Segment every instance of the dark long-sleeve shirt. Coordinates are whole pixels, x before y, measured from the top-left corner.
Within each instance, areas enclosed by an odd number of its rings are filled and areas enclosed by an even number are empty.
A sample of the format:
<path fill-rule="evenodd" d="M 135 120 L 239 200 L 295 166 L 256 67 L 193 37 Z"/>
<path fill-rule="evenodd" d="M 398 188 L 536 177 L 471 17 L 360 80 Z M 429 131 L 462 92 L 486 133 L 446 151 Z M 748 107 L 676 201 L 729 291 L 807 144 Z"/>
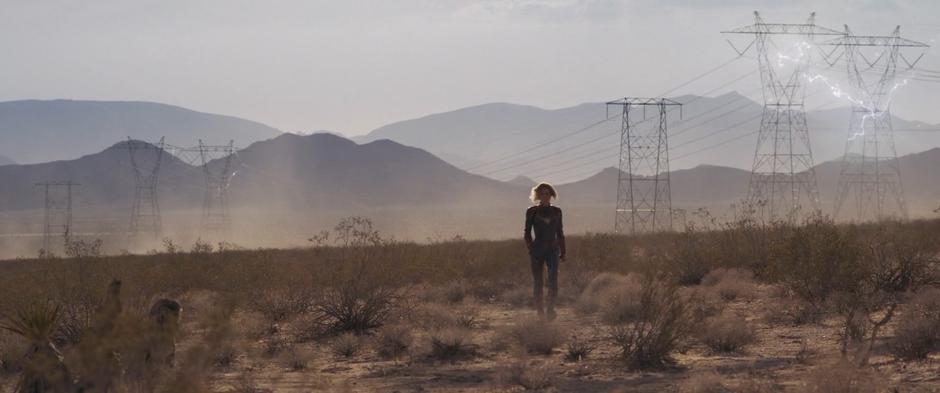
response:
<path fill-rule="evenodd" d="M 562 215 L 562 210 L 555 206 L 546 206 L 536 205 L 527 209 L 526 214 L 524 237 L 526 243 L 529 248 L 536 247 L 541 249 L 558 247 L 561 254 L 565 255 L 566 251 Z"/>

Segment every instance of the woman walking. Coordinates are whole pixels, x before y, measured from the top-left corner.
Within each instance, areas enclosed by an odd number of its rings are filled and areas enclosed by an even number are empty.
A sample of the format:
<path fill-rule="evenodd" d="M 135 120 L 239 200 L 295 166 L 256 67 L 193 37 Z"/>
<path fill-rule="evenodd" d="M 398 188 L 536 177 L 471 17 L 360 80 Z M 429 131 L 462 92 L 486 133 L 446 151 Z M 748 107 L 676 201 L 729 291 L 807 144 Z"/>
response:
<path fill-rule="evenodd" d="M 543 307 L 543 272 L 547 269 L 548 273 L 547 281 L 548 291 L 547 316 L 548 320 L 554 320 L 556 313 L 554 307 L 558 289 L 558 276 L 559 260 L 564 261 L 566 257 L 565 239 L 563 229 L 561 209 L 551 204 L 552 199 L 557 199 L 557 193 L 553 186 L 543 182 L 535 186 L 532 190 L 531 199 L 535 205 L 528 208 L 526 213 L 524 239 L 529 252 L 534 283 L 533 291 L 535 308 L 540 316 L 546 313 Z"/>

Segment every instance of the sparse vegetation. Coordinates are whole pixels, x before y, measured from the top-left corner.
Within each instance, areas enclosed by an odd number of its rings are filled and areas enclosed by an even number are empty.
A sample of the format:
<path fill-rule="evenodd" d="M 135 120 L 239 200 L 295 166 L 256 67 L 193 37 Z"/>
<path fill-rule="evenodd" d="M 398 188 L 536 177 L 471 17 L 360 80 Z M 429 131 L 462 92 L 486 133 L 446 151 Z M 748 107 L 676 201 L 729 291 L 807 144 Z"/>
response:
<path fill-rule="evenodd" d="M 464 329 L 452 328 L 431 332 L 430 337 L 430 341 L 431 349 L 429 355 L 431 359 L 447 361 L 451 361 L 473 357 L 477 355 L 478 351 L 478 346 L 472 342 L 472 334 L 468 331 Z"/>
<path fill-rule="evenodd" d="M 527 318 L 517 321 L 514 326 L 509 327 L 506 333 L 512 340 L 516 344 L 527 352 L 535 354 L 548 355 L 552 354 L 555 348 L 559 347 L 562 343 L 564 339 L 564 333 L 560 327 L 554 323 L 550 323 L 538 318 Z"/>
<path fill-rule="evenodd" d="M 358 336 L 352 333 L 344 333 L 334 338 L 330 345 L 331 350 L 336 357 L 343 358 L 350 358 L 356 355 L 360 351 L 362 344 L 362 339 Z"/>
<path fill-rule="evenodd" d="M 531 390 L 542 391 L 551 387 L 554 385 L 555 371 L 545 363 L 533 361 L 529 362 L 520 361 L 510 366 L 505 370 L 501 372 L 501 378 L 505 384 L 520 386 L 526 390 Z"/>
<path fill-rule="evenodd" d="M 917 294 L 899 320 L 891 346 L 893 352 L 898 358 L 910 360 L 918 360 L 926 358 L 930 353 L 940 350 L 940 289 L 929 288 Z"/>
<path fill-rule="evenodd" d="M 528 265 L 518 242 L 458 240 L 419 244 L 393 241 L 377 234 L 366 219 L 348 220 L 305 250 L 247 250 L 202 242 L 191 253 L 172 243 L 172 252 L 109 257 L 96 254 L 92 242 L 66 258 L 0 262 L 0 324 L 9 328 L 0 332 L 0 392 L 28 378 L 54 380 L 56 366 L 69 375 L 59 383 L 77 388 L 92 381 L 110 381 L 131 393 L 142 390 L 126 386 L 130 378 L 146 382 L 155 391 L 204 391 L 212 378 L 224 375 L 223 386 L 236 386 L 235 375 L 252 375 L 252 389 L 267 391 L 273 373 L 290 372 L 296 378 L 319 375 L 358 376 L 367 368 L 373 384 L 387 377 L 408 381 L 400 367 L 445 367 L 441 378 L 477 383 L 489 380 L 472 371 L 454 371 L 439 363 L 471 359 L 494 370 L 491 380 L 529 389 L 571 386 L 572 380 L 600 372 L 633 379 L 633 371 L 698 358 L 690 370 L 678 369 L 668 388 L 692 391 L 775 391 L 774 383 L 746 384 L 752 378 L 730 368 L 712 384 L 697 375 L 711 358 L 740 359 L 754 348 L 783 361 L 817 367 L 812 372 L 795 371 L 788 382 L 811 391 L 848 387 L 846 391 L 865 391 L 867 382 L 883 377 L 863 364 L 872 352 L 893 355 L 902 366 L 889 372 L 914 373 L 923 366 L 904 367 L 940 351 L 937 260 L 940 221 L 839 225 L 819 219 L 798 227 L 781 224 L 729 224 L 684 232 L 628 237 L 600 234 L 569 237 L 569 256 L 562 272 L 578 271 L 561 289 L 572 302 L 561 304 L 559 323 L 539 321 L 526 306 L 531 298 Z M 187 341 L 165 366 L 143 363 L 142 348 L 155 343 L 146 312 L 155 299 L 185 298 L 180 340 Z M 107 287 L 115 276 L 123 283 L 116 315 Z M 40 348 L 47 366 L 37 371 L 31 348 Z M 28 309 L 56 310 L 53 323 L 24 315 L 52 315 Z M 541 361 L 504 363 L 507 356 L 536 356 Z M 776 380 L 771 371 L 753 370 L 761 381 Z M 836 367 L 824 360 L 841 353 L 845 359 Z M 750 318 L 756 310 L 766 310 L 770 318 Z M 886 345 L 872 349 L 872 343 L 887 335 Z M 566 372 L 550 366 L 564 358 Z M 758 327 L 764 342 L 753 341 Z M 624 362 L 610 365 L 612 354 Z M 108 370 L 94 376 L 88 369 Z M 477 340 L 494 344 L 482 349 Z M 120 364 L 109 355 L 120 353 Z M 842 338 L 835 346 L 830 337 Z M 693 344 L 697 337 L 706 347 Z"/>
<path fill-rule="evenodd" d="M 584 360 L 595 350 L 596 346 L 595 344 L 587 340 L 585 340 L 574 335 L 566 344 L 564 357 L 566 361 L 577 362 Z"/>
<path fill-rule="evenodd" d="M 691 332 L 691 322 L 687 304 L 674 285 L 648 276 L 643 283 L 639 300 L 640 308 L 636 318 L 630 322 L 615 325 L 610 332 L 610 341 L 619 349 L 622 360 L 632 369 L 641 369 L 662 366 L 672 361 L 671 355 L 681 341 L 685 340 Z"/>
<path fill-rule="evenodd" d="M 408 352 L 412 345 L 413 339 L 410 328 L 404 325 L 388 325 L 380 329 L 375 339 L 376 351 L 381 357 L 388 359 L 400 357 Z"/>
<path fill-rule="evenodd" d="M 702 329 L 699 334 L 701 340 L 712 350 L 716 352 L 733 352 L 738 351 L 755 341 L 756 337 L 754 330 L 746 320 L 738 316 L 727 313 L 715 317 L 709 318 Z"/>

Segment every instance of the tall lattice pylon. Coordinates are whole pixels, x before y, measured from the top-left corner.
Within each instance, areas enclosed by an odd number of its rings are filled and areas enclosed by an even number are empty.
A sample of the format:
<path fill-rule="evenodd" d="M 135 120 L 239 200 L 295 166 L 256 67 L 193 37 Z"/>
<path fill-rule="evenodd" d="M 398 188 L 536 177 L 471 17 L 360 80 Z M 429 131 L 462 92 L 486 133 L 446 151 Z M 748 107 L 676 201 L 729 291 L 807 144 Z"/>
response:
<path fill-rule="evenodd" d="M 615 231 L 619 233 L 627 233 L 634 234 L 672 230 L 672 218 L 667 131 L 667 107 L 677 106 L 681 109 L 680 103 L 664 98 L 626 98 L 609 102 L 606 106 L 622 106 L 622 119 L 617 202 L 615 213 Z M 658 122 L 649 122 L 631 121 L 631 112 L 641 106 L 645 121 L 646 109 L 653 105 L 658 111 Z M 646 122 L 646 128 L 639 125 Z"/>
<path fill-rule="evenodd" d="M 837 191 L 833 216 L 838 218 L 846 213 L 847 204 L 854 205 L 855 210 L 847 215 L 854 220 L 884 219 L 892 217 L 907 219 L 908 211 L 904 196 L 899 163 L 894 142 L 890 106 L 894 91 L 907 81 L 897 82 L 898 61 L 902 60 L 908 69 L 912 69 L 923 55 L 926 44 L 902 38 L 899 25 L 890 36 L 854 36 L 847 25 L 844 36 L 828 42 L 844 49 L 841 54 L 847 67 L 848 78 L 856 96 L 851 99 L 852 110 L 848 134 Z M 917 56 L 913 61 L 908 60 L 909 55 Z M 866 77 L 866 73 L 871 73 L 875 77 Z M 866 55 L 865 50 L 874 50 Z M 910 51 L 906 55 L 902 50 Z"/>
<path fill-rule="evenodd" d="M 226 238 L 230 233 L 230 220 L 228 206 L 228 191 L 231 178 L 235 175 L 236 171 L 233 165 L 233 161 L 235 150 L 234 141 L 230 141 L 228 145 L 205 145 L 201 139 L 196 148 L 200 157 L 205 178 L 206 186 L 203 206 L 202 225 L 204 233 L 220 235 Z M 215 168 L 209 166 L 212 159 L 220 154 L 219 163 Z"/>
<path fill-rule="evenodd" d="M 81 184 L 70 181 L 54 181 L 35 184 L 38 187 L 42 187 L 44 199 L 44 214 L 41 256 L 53 255 L 55 251 L 53 239 L 58 236 L 62 238 L 62 252 L 66 251 L 72 236 L 72 206 L 73 188 L 77 188 Z"/>
<path fill-rule="evenodd" d="M 801 81 L 810 64 L 811 54 L 816 48 L 815 36 L 835 36 L 843 34 L 839 31 L 815 25 L 815 13 L 811 14 L 807 22 L 802 24 L 781 24 L 764 22 L 759 13 L 754 12 L 755 24 L 721 33 L 754 36 L 742 51 L 729 40 L 739 56 L 751 51 L 756 51 L 761 76 L 763 99 L 763 110 L 746 201 L 765 220 L 786 220 L 794 223 L 799 217 L 819 212 L 819 200 L 808 126 L 804 106 L 805 93 Z M 776 39 L 786 37 L 797 40 L 792 48 L 786 48 L 787 53 L 783 53 Z"/>
<path fill-rule="evenodd" d="M 129 152 L 131 165 L 135 181 L 135 189 L 129 228 L 131 237 L 135 238 L 144 233 L 151 233 L 155 239 L 159 239 L 162 234 L 162 223 L 158 197 L 158 186 L 159 172 L 165 150 L 165 139 L 161 138 L 159 142 L 154 144 L 133 140 L 129 137 L 125 147 Z M 146 153 L 154 156 L 152 166 L 148 169 L 142 167 L 138 154 L 143 155 Z"/>

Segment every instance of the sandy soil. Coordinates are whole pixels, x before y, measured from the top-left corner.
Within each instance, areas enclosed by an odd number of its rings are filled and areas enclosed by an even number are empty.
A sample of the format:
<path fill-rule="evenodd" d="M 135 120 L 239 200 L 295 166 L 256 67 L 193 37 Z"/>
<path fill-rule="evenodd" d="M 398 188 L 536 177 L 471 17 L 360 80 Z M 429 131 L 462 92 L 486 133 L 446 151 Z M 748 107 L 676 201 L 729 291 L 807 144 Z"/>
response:
<path fill-rule="evenodd" d="M 594 317 L 577 315 L 571 306 L 561 307 L 556 323 L 570 336 L 590 338 L 597 346 L 588 358 L 578 361 L 565 361 L 563 344 L 550 355 L 530 355 L 517 348 L 494 350 L 491 344 L 500 329 L 518 322 L 521 315 L 534 315 L 533 311 L 511 307 L 505 304 L 479 304 L 479 322 L 471 329 L 473 340 L 479 347 L 479 356 L 449 363 L 431 360 L 418 349 L 398 360 L 381 360 L 367 342 L 359 354 L 349 358 L 336 357 L 325 343 L 294 344 L 296 349 L 308 354 L 309 361 L 305 370 L 293 371 L 282 362 L 272 359 L 249 360 L 243 356 L 225 370 L 220 370 L 213 375 L 213 387 L 219 391 L 256 391 L 299 392 L 322 391 L 442 392 L 447 391 L 471 392 L 522 391 L 525 387 L 509 382 L 506 377 L 511 367 L 522 362 L 531 368 L 544 370 L 551 380 L 549 391 L 604 392 L 614 391 L 643 392 L 679 391 L 690 377 L 705 372 L 718 373 L 733 392 L 758 383 L 767 391 L 802 391 L 805 380 L 815 367 L 824 367 L 839 356 L 836 320 L 827 319 L 815 324 L 797 326 L 784 322 L 770 322 L 780 308 L 768 287 L 761 287 L 751 299 L 739 299 L 726 304 L 727 310 L 745 317 L 756 328 L 757 341 L 739 353 L 717 354 L 694 340 L 675 356 L 675 364 L 664 369 L 645 371 L 629 371 L 617 358 L 617 349 L 605 341 L 606 328 Z M 901 362 L 886 353 L 885 340 L 880 340 L 870 364 L 891 389 L 903 392 L 940 392 L 940 358 L 937 354 L 923 362 Z M 418 345 L 427 338 L 420 326 L 413 329 Z M 263 347 L 263 340 L 249 344 L 257 349 Z"/>

